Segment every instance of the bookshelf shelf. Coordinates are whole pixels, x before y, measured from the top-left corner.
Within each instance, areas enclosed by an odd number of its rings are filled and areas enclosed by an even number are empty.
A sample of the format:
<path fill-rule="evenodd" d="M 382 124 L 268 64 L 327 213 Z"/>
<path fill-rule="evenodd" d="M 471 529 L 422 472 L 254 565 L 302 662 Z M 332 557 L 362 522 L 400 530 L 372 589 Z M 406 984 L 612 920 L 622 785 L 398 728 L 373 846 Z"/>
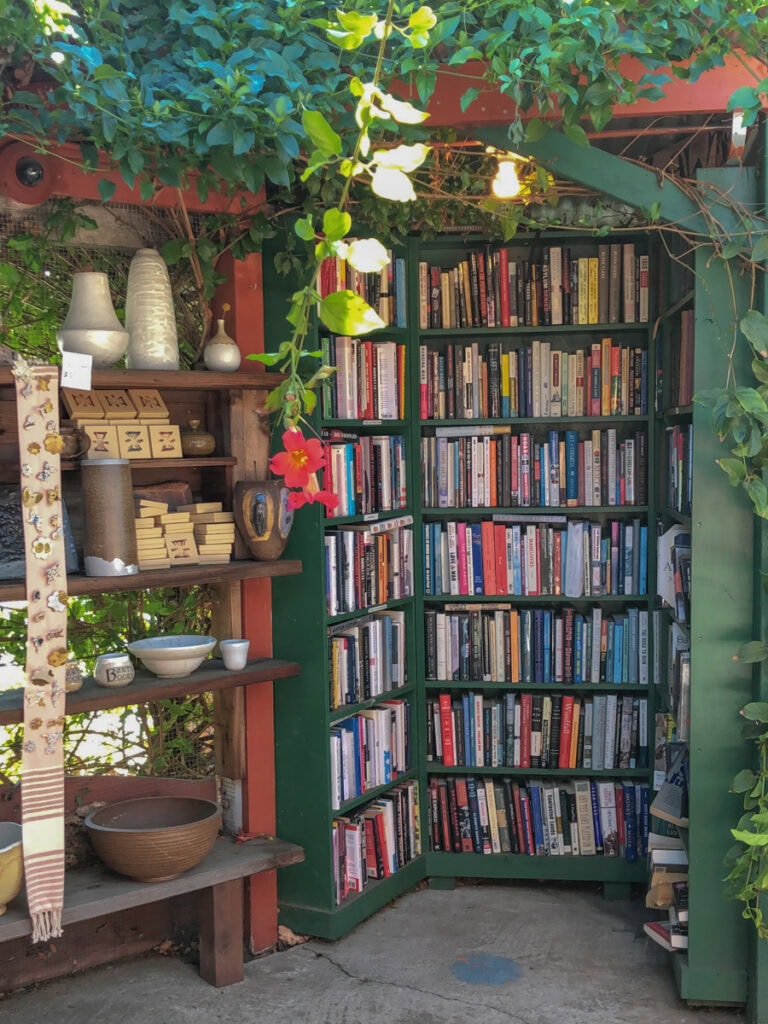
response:
<path fill-rule="evenodd" d="M 415 768 L 400 774 L 390 783 L 369 789 L 363 794 L 352 799 L 344 801 L 339 808 L 334 809 L 334 816 L 347 815 L 362 807 L 366 806 L 391 790 L 393 786 L 410 780 L 416 778 L 416 770 Z"/>
<path fill-rule="evenodd" d="M 387 610 L 394 610 L 409 606 L 411 598 L 401 598 L 399 599 L 393 599 L 386 602 L 350 612 L 332 616 L 327 616 L 327 625 L 334 625 L 349 621 L 350 623 L 357 619 L 364 617 L 376 612 Z"/>
<path fill-rule="evenodd" d="M 494 337 L 499 335 L 516 337 L 542 335 L 584 336 L 597 334 L 618 334 L 628 332 L 639 332 L 646 336 L 648 332 L 648 322 L 636 323 L 541 325 L 537 326 L 462 328 L 419 328 L 419 336 L 426 340 L 448 338 L 475 339 L 479 336 L 486 337 Z"/>
<path fill-rule="evenodd" d="M 427 762 L 428 773 L 435 775 L 476 775 L 483 776 L 490 775 L 508 777 L 546 777 L 567 779 L 572 778 L 588 778 L 599 777 L 613 780 L 622 778 L 647 779 L 648 770 L 640 768 L 626 769 L 542 768 L 513 768 L 505 766 L 496 767 L 486 766 L 447 766 L 434 762 Z"/>
<path fill-rule="evenodd" d="M 386 692 L 371 698 L 341 707 L 333 709 L 330 713 L 329 720 L 332 723 L 340 721 L 363 710 L 375 707 L 384 701 L 402 698 L 414 692 L 415 684 L 410 684 Z"/>
<path fill-rule="evenodd" d="M 515 428 L 519 426 L 546 427 L 550 429 L 563 428 L 567 426 L 631 423 L 647 423 L 651 417 L 641 414 L 635 415 L 585 416 L 530 417 L 494 418 L 464 418 L 420 419 L 420 427 L 425 428 L 442 428 L 482 426 L 501 426 Z"/>
<path fill-rule="evenodd" d="M 660 510 L 660 515 L 665 518 L 686 527 L 690 529 L 692 520 L 690 515 L 682 513 L 668 507 L 666 507 Z"/>
<path fill-rule="evenodd" d="M 599 856 L 531 856 L 516 854 L 499 853 L 487 855 L 463 853 L 431 852 L 427 856 L 427 871 L 430 876 L 538 879 L 543 880 L 560 880 L 564 877 L 577 881 L 633 883 L 644 881 L 646 873 L 644 860 L 629 862 L 623 858 Z"/>
<path fill-rule="evenodd" d="M 572 597 L 561 595 L 527 596 L 521 595 L 435 595 L 425 594 L 423 599 L 426 604 L 448 603 L 455 604 L 503 604 L 559 605 L 608 604 L 619 604 L 643 602 L 647 601 L 647 595 L 603 595 Z"/>
<path fill-rule="evenodd" d="M 440 689 L 445 690 L 486 690 L 497 694 L 508 691 L 538 691 L 576 694 L 583 693 L 628 693 L 647 694 L 649 689 L 648 685 L 623 683 L 577 683 L 573 684 L 533 682 L 519 683 L 483 681 L 458 681 L 454 680 L 442 681 L 427 679 L 424 685 L 426 690 Z"/>
<path fill-rule="evenodd" d="M 650 508 L 646 505 L 581 506 L 511 506 L 507 507 L 491 506 L 478 507 L 458 506 L 446 508 L 423 507 L 420 512 L 423 518 L 454 518 L 468 516 L 515 516 L 533 519 L 540 519 L 550 515 L 587 517 L 620 514 L 640 515 L 647 514 Z"/>

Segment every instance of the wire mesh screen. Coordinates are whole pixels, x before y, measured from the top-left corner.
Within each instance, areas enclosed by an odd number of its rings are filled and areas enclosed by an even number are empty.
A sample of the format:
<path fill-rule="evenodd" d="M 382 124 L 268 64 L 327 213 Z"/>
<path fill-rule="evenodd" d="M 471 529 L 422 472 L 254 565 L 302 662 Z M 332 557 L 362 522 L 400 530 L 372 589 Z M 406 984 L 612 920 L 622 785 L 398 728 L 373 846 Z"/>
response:
<path fill-rule="evenodd" d="M 178 237 L 187 230 L 178 222 L 178 213 L 171 209 L 147 209 L 124 204 L 75 204 L 61 200 L 50 200 L 35 207 L 23 207 L 0 198 L 0 338 L 13 349 L 35 358 L 57 360 L 56 330 L 66 315 L 70 299 L 73 273 L 79 270 L 104 271 L 109 277 L 114 307 L 122 320 L 130 261 L 138 248 L 161 248 L 169 239 Z M 190 263 L 184 260 L 169 268 L 174 298 L 182 367 L 192 366 L 197 355 L 205 322 Z M 193 213 L 189 216 L 195 237 L 205 229 L 205 216 Z"/>

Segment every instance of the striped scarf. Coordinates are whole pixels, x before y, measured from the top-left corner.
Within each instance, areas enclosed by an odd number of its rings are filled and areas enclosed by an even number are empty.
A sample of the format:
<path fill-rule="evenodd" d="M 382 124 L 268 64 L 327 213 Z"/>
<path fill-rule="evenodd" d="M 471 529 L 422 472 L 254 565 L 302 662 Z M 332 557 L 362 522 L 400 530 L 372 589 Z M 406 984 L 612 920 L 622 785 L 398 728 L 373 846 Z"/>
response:
<path fill-rule="evenodd" d="M 32 942 L 44 941 L 60 935 L 64 888 L 64 782 L 63 737 L 67 651 L 67 602 L 60 459 L 63 442 L 59 432 L 58 369 L 52 366 L 29 366 L 20 358 L 13 367 L 16 384 L 28 609 L 22 764 L 22 830 L 27 899 L 32 925 Z"/>

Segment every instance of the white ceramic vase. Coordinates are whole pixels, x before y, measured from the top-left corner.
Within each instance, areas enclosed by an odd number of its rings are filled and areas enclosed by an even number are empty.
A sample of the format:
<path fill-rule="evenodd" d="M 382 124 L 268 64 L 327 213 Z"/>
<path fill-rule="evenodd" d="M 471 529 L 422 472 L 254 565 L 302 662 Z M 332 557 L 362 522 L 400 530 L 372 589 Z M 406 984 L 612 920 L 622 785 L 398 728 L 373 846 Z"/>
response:
<path fill-rule="evenodd" d="M 156 249 L 139 249 L 132 259 L 129 270 L 126 303 L 126 326 L 130 335 L 127 353 L 127 366 L 131 369 L 179 369 L 179 353 L 172 291 L 166 263 Z"/>
<path fill-rule="evenodd" d="M 226 332 L 224 319 L 217 319 L 218 329 L 206 343 L 203 353 L 203 360 L 207 370 L 223 372 L 234 372 L 239 368 L 242 357 L 237 343 Z"/>
<path fill-rule="evenodd" d="M 93 356 L 93 367 L 100 368 L 110 368 L 125 354 L 130 335 L 117 318 L 112 302 L 107 274 L 102 272 L 83 271 L 74 273 L 73 277 L 71 302 L 66 318 L 57 333 L 57 340 L 61 351 Z"/>

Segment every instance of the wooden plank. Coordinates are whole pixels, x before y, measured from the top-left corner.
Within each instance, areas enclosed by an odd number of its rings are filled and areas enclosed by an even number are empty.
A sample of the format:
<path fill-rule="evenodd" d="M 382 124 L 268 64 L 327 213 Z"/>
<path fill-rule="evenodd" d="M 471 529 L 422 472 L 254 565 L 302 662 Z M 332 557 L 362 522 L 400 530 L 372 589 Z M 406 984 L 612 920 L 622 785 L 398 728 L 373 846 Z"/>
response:
<path fill-rule="evenodd" d="M 244 975 L 243 960 L 243 883 L 240 878 L 205 888 L 198 897 L 199 931 L 199 970 L 202 978 L 214 987 L 223 987 L 243 980 Z"/>
<path fill-rule="evenodd" d="M 295 676 L 300 672 L 299 664 L 275 659 L 258 659 L 249 662 L 244 670 L 232 671 L 225 669 L 220 659 L 210 659 L 191 675 L 178 679 L 160 679 L 146 670 L 137 670 L 134 680 L 124 688 L 112 689 L 98 686 L 92 677 L 88 677 L 79 691 L 66 695 L 66 713 L 111 709 L 161 699 L 168 699 L 202 692 L 223 690 Z M 22 722 L 23 688 L 0 692 L 0 725 Z"/>
<path fill-rule="evenodd" d="M 261 561 L 244 559 L 225 563 L 185 566 L 169 569 L 145 570 L 131 576 L 103 577 L 88 577 L 78 574 L 69 575 L 67 579 L 68 594 L 72 595 L 115 592 L 174 586 L 188 586 L 228 580 L 242 580 L 293 575 L 301 574 L 301 563 L 296 560 L 281 559 L 274 561 Z M 24 580 L 0 581 L 0 601 L 26 601 Z"/>
<path fill-rule="evenodd" d="M 222 689 L 214 693 L 213 704 L 214 745 L 217 776 L 233 780 L 243 779 L 246 772 L 244 698 L 242 687 Z M 226 584 L 214 588 L 213 614 L 211 628 L 213 634 L 220 638 L 243 636 L 242 625 L 242 615 L 241 586 Z M 242 821 L 237 821 L 237 826 L 242 828 Z"/>
<path fill-rule="evenodd" d="M 116 874 L 101 865 L 72 871 L 66 874 L 62 924 L 66 925 L 166 899 L 170 897 L 199 890 L 299 862 L 305 858 L 302 847 L 277 839 L 260 838 L 240 843 L 220 837 L 206 858 L 198 865 L 177 878 L 163 882 L 138 882 Z M 22 893 L 12 903 L 0 921 L 0 942 L 30 934 L 31 925 Z"/>
<path fill-rule="evenodd" d="M 252 361 L 246 364 L 250 372 L 241 372 L 237 374 L 207 371 L 169 370 L 132 370 L 112 369 L 94 370 L 92 376 L 92 388 L 124 388 L 133 387 L 142 388 L 151 387 L 176 391 L 183 390 L 201 391 L 214 389 L 228 391 L 239 389 L 270 390 L 283 379 L 283 375 L 264 372 L 257 363 Z M 14 383 L 10 368 L 2 367 L 0 371 L 0 385 L 10 385 Z"/>

